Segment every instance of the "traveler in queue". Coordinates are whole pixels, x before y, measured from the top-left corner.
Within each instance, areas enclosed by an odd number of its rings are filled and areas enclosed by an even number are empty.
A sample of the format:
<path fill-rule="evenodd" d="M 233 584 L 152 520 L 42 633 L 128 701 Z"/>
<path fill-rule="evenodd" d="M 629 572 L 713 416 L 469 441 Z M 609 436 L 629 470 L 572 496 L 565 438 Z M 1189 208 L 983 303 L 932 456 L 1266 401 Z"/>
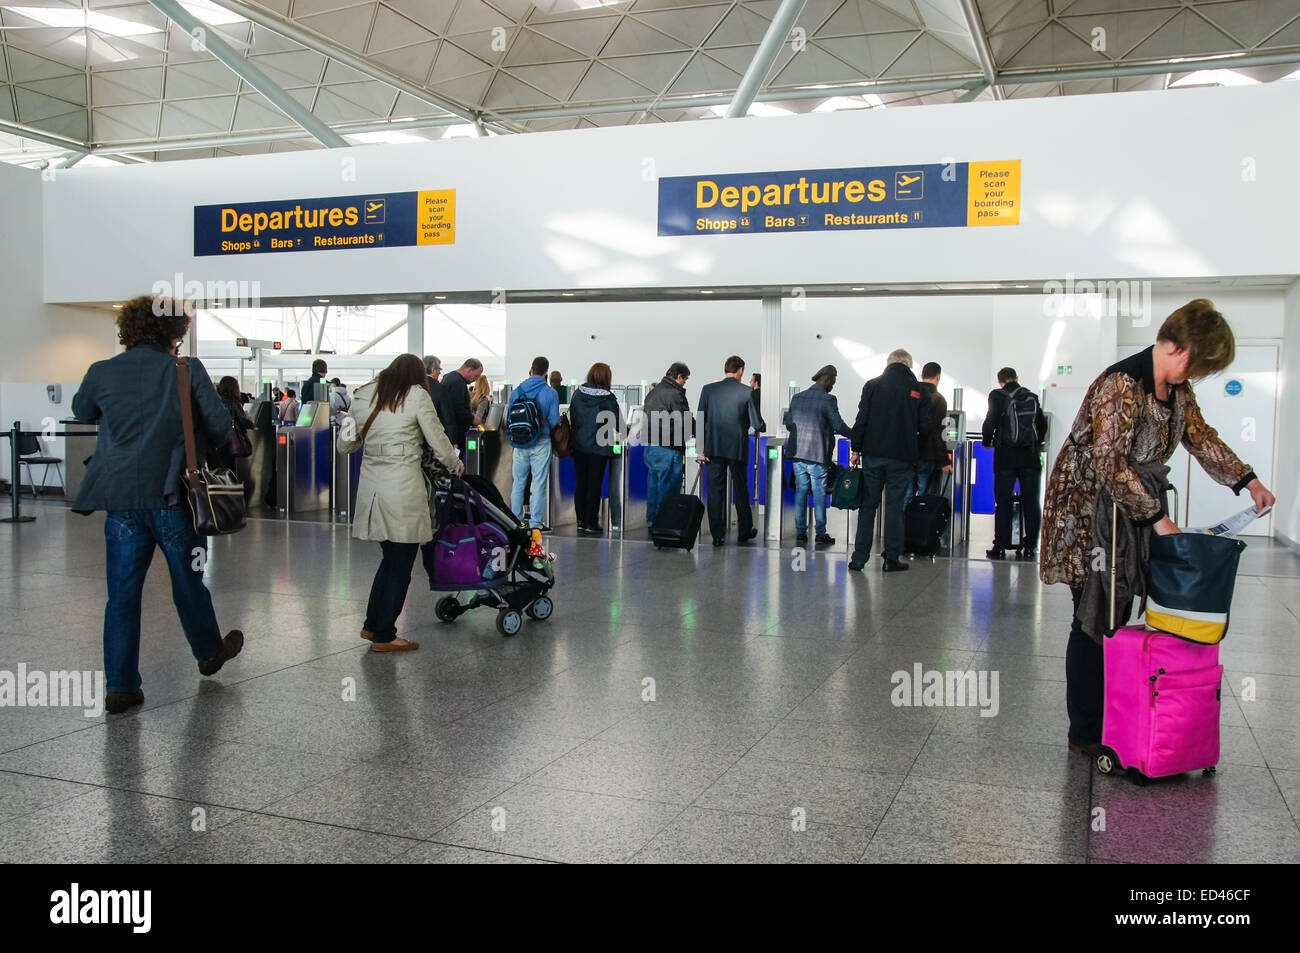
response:
<path fill-rule="evenodd" d="M 753 388 L 743 383 L 745 364 L 741 357 L 733 355 L 725 361 L 723 378 L 702 388 L 699 406 L 703 428 L 702 452 L 699 459 L 707 465 L 708 491 L 708 517 L 713 546 L 724 546 L 726 512 L 725 488 L 728 471 L 731 476 L 738 519 L 738 543 L 744 544 L 758 536 L 753 524 L 748 487 L 749 434 L 763 432 L 765 424 L 752 398 Z"/>
<path fill-rule="evenodd" d="M 883 494 L 885 505 L 882 564 L 883 572 L 907 571 L 910 566 L 900 560 L 904 543 L 904 497 L 914 478 L 918 447 L 921 394 L 919 383 L 912 371 L 913 359 L 907 350 L 897 349 L 888 356 L 884 373 L 864 385 L 851 437 L 851 464 L 862 463 L 864 496 L 859 509 L 854 548 L 848 567 L 851 571 L 862 571 L 868 561 L 875 531 L 876 514 Z"/>
<path fill-rule="evenodd" d="M 322 359 L 317 358 L 313 363 L 310 377 L 303 384 L 300 400 L 304 404 L 311 401 L 323 401 L 328 400 L 328 385 L 325 380 L 325 375 L 328 371 L 327 363 Z"/>
<path fill-rule="evenodd" d="M 441 380 L 442 372 L 442 367 L 440 359 L 433 355 L 425 355 L 424 360 L 426 371 L 426 387 L 429 393 L 440 421 L 450 440 L 454 426 L 454 420 L 449 420 L 446 413 L 446 404 Z"/>
<path fill-rule="evenodd" d="M 220 465 L 233 470 L 235 466 L 235 456 L 232 444 L 234 430 L 249 431 L 256 429 L 254 423 L 248 418 L 243 409 L 239 383 L 233 376 L 224 376 L 218 384 L 217 391 L 227 412 L 231 415 L 232 423 L 231 433 L 227 434 L 227 439 L 216 446 L 215 451 Z"/>
<path fill-rule="evenodd" d="M 470 402 L 472 418 L 472 427 L 481 428 L 485 422 L 492 405 L 490 389 L 490 383 L 486 377 L 480 376 L 474 383 L 470 395 Z"/>
<path fill-rule="evenodd" d="M 611 392 L 612 372 L 608 364 L 596 363 L 589 370 L 584 384 L 578 387 L 571 399 L 568 411 L 572 427 L 575 492 L 574 502 L 579 535 L 603 535 L 604 529 L 599 523 L 601 492 L 607 468 L 615 453 L 615 445 L 621 442 L 621 424 L 619 403 Z"/>
<path fill-rule="evenodd" d="M 468 358 L 458 369 L 443 376 L 441 382 L 442 386 L 443 410 L 441 417 L 447 429 L 447 434 L 452 444 L 459 449 L 463 448 L 466 433 L 473 427 L 473 420 L 469 388 L 483 374 L 483 364 L 476 359 Z"/>
<path fill-rule="evenodd" d="M 995 535 L 993 547 L 985 552 L 993 560 L 1005 559 L 1011 538 L 1015 488 L 1019 483 L 1023 534 L 1019 548 L 1021 559 L 1036 560 L 1040 520 L 1039 493 L 1042 469 L 1041 444 L 1046 437 L 1047 423 L 1036 394 L 1019 384 L 1017 372 L 1010 366 L 998 371 L 999 388 L 989 393 L 987 410 L 982 429 L 982 445 L 994 449 Z"/>
<path fill-rule="evenodd" d="M 280 419 L 282 424 L 287 425 L 293 425 L 296 421 L 300 411 L 300 404 L 298 400 L 294 389 L 290 388 L 285 390 L 285 396 L 283 401 L 280 405 Z"/>
<path fill-rule="evenodd" d="M 937 495 L 942 488 L 944 474 L 953 470 L 947 445 L 944 438 L 944 423 L 948 414 L 946 398 L 938 391 L 942 370 L 938 363 L 931 361 L 923 366 L 920 387 L 922 396 L 918 417 L 918 461 L 915 468 L 915 482 L 909 487 L 904 501 L 905 505 L 915 495 Z"/>
<path fill-rule="evenodd" d="M 526 519 L 532 528 L 549 529 L 546 523 L 551 447 L 550 432 L 559 422 L 559 402 L 556 393 L 547 382 L 549 359 L 539 355 L 530 366 L 530 375 L 512 391 L 502 426 L 513 449 L 511 509 L 522 520 Z M 524 509 L 525 487 L 529 487 L 530 499 L 526 515 Z"/>
<path fill-rule="evenodd" d="M 184 634 L 202 675 L 212 676 L 241 651 L 245 639 L 240 629 L 221 635 L 209 592 L 203 580 L 207 541 L 195 532 L 182 481 L 186 458 L 175 352 L 190 327 L 192 311 L 186 302 L 143 295 L 123 304 L 115 319 L 124 353 L 90 366 L 71 404 L 76 420 L 99 425 L 97 443 L 73 507 L 75 513 L 105 510 L 107 597 L 103 627 L 106 709 L 112 715 L 144 703 L 139 670 L 142 591 L 156 546 L 162 550 L 170 577 L 173 598 Z M 201 361 L 188 359 L 196 448 L 201 466 L 211 450 L 228 442 L 232 419 Z"/>
<path fill-rule="evenodd" d="M 1105 520 L 1102 528 L 1121 533 L 1166 535 L 1180 531 L 1164 504 L 1165 465 L 1181 443 L 1216 483 L 1249 493 L 1257 511 L 1274 505 L 1275 499 L 1249 466 L 1227 447 L 1202 416 L 1190 383 L 1226 369 L 1235 357 L 1235 340 L 1229 324 L 1208 299 L 1195 299 L 1168 316 L 1157 333 L 1156 344 L 1107 368 L 1093 381 L 1057 457 L 1047 485 L 1039 575 L 1045 584 L 1062 583 L 1070 586 L 1075 612 L 1066 649 L 1066 694 L 1070 750 L 1093 758 L 1100 753 L 1103 703 L 1103 636 L 1109 625 L 1109 570 L 1094 564 L 1094 521 Z M 1127 622 L 1132 604 L 1118 606 L 1120 626 Z M 1145 566 L 1114 567 L 1128 576 L 1144 572 Z M 1121 525 L 1111 528 L 1112 500 L 1118 507 Z M 1129 546 L 1130 552 L 1146 553 L 1146 545 Z"/>
<path fill-rule="evenodd" d="M 346 388 L 337 376 L 330 381 L 329 397 L 331 414 L 346 412 L 352 403 Z"/>
<path fill-rule="evenodd" d="M 647 530 L 652 530 L 655 517 L 663 498 L 681 491 L 686 447 L 692 438 L 693 421 L 685 388 L 691 371 L 685 363 L 675 362 L 669 367 L 660 381 L 650 389 L 643 404 L 642 441 L 645 446 L 644 458 L 647 469 Z"/>
<path fill-rule="evenodd" d="M 827 533 L 826 512 L 826 487 L 829 465 L 833 461 L 837 434 L 850 437 L 853 431 L 840 414 L 836 398 L 830 394 L 837 380 L 837 367 L 827 364 L 812 377 L 813 385 L 792 398 L 784 420 L 790 435 L 787 445 L 788 455 L 792 460 L 796 487 L 795 508 L 796 543 L 800 546 L 808 545 L 807 510 L 809 493 L 813 498 L 816 535 L 815 544 L 831 546 L 836 540 Z"/>
<path fill-rule="evenodd" d="M 558 401 L 562 405 L 568 404 L 570 397 L 569 390 L 563 383 L 563 375 L 557 370 L 551 372 L 549 376 L 549 384 L 556 392 Z"/>
<path fill-rule="evenodd" d="M 375 380 L 357 389 L 347 418 L 340 430 L 337 445 L 340 454 L 363 450 L 352 531 L 353 538 L 380 542 L 382 557 L 370 591 L 361 638 L 371 642 L 373 653 L 417 650 L 420 644 L 397 636 L 396 622 L 407 596 L 413 565 L 421 544 L 431 541 L 433 534 L 429 503 L 429 488 L 421 466 L 422 447 L 429 446 L 444 469 L 459 475 L 464 468 L 439 422 L 426 388 L 424 362 L 414 354 L 399 355 Z"/>

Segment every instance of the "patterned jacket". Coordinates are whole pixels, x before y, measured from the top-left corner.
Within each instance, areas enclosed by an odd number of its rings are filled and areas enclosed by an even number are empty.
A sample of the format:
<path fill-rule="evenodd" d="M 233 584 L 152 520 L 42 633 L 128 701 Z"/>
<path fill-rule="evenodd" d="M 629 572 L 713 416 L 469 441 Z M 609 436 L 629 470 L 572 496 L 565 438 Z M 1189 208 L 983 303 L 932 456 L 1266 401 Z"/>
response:
<path fill-rule="evenodd" d="M 1113 365 L 1093 381 L 1056 461 L 1046 489 L 1040 556 L 1040 577 L 1045 584 L 1062 582 L 1081 588 L 1087 575 L 1092 534 L 1092 507 L 1102 485 L 1111 493 L 1123 515 L 1140 526 L 1154 524 L 1165 515 L 1162 503 L 1147 491 L 1132 465 L 1169 461 L 1180 442 L 1214 480 L 1238 493 L 1257 476 L 1219 437 L 1202 416 L 1190 384 L 1172 385 L 1168 402 L 1156 398 L 1152 347 Z"/>

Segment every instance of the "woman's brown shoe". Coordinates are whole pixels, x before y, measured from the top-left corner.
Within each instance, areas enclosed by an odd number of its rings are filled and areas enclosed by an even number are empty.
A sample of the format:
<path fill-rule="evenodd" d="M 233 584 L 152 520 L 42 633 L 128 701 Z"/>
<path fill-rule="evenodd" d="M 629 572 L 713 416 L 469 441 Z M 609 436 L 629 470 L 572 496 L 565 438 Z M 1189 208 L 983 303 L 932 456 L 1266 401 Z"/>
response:
<path fill-rule="evenodd" d="M 392 652 L 411 651 L 419 648 L 419 643 L 401 638 L 396 638 L 389 642 L 372 643 L 371 652 Z"/>
<path fill-rule="evenodd" d="M 374 633 L 364 629 L 362 629 L 360 633 L 360 639 L 373 642 L 374 638 Z"/>

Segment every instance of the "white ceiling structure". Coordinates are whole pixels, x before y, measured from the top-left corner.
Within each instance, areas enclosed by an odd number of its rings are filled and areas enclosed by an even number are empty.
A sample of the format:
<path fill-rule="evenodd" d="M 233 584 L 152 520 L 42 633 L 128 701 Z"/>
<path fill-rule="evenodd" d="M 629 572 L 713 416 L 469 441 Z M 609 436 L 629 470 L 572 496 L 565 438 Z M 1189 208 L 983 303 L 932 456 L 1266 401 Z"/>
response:
<path fill-rule="evenodd" d="M 0 160 L 34 165 L 163 160 L 475 135 L 715 118 L 728 112 L 743 115 L 907 106 L 981 99 L 1083 94 L 1300 79 L 1300 3 L 1295 0 L 0 0 Z"/>

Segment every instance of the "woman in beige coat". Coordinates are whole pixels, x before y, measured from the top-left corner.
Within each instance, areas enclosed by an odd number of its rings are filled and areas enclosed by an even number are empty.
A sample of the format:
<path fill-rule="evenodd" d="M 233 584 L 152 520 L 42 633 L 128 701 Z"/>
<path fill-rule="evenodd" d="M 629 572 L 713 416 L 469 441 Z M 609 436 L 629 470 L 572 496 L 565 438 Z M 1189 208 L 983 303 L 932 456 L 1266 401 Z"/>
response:
<path fill-rule="evenodd" d="M 379 541 L 383 556 L 372 585 L 361 637 L 372 642 L 372 652 L 417 650 L 419 643 L 397 637 L 395 624 L 408 592 L 413 565 L 421 544 L 429 541 L 433 534 L 429 504 L 429 488 L 420 464 L 424 444 L 430 447 L 441 465 L 458 475 L 463 467 L 444 431 L 425 386 L 424 362 L 412 353 L 398 356 L 375 380 L 358 389 L 339 431 L 338 452 L 349 453 L 364 448 L 356 501 L 352 535 L 358 539 Z"/>

